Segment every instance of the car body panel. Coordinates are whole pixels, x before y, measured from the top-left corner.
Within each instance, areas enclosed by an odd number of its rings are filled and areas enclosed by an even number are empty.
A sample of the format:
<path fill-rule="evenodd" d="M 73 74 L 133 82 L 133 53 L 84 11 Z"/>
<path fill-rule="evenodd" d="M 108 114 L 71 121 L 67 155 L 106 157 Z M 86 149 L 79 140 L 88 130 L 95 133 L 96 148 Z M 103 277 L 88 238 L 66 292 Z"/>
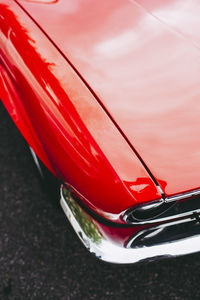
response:
<path fill-rule="evenodd" d="M 1 71 L 0 82 L 2 99 L 12 118 L 35 152 L 62 181 L 76 190 L 83 202 L 96 212 L 107 218 L 122 222 L 118 215 L 125 209 L 139 203 L 160 199 L 161 195 L 147 171 L 103 108 L 96 100 L 94 96 L 74 70 L 62 55 L 24 11 L 13 1 L 0 0 L 0 53 Z M 8 82 L 14 94 L 5 92 L 8 88 Z"/>
<path fill-rule="evenodd" d="M 24 137 L 27 141 L 35 150 L 35 152 L 39 155 L 41 159 L 52 173 L 56 176 L 55 172 L 50 163 L 33 128 L 29 118 L 21 102 L 20 98 L 10 77 L 8 73 L 4 67 L 0 64 L 0 89 L 1 99 L 10 115 L 17 126 L 22 132 Z"/>
<path fill-rule="evenodd" d="M 167 196 L 195 189 L 200 187 L 199 175 L 200 165 L 200 142 L 199 135 L 200 125 L 199 121 L 200 111 L 200 55 L 199 50 L 200 38 L 199 21 L 200 5 L 198 1 L 175 0 L 163 1 L 153 0 L 149 1 L 145 0 L 131 1 L 124 0 L 108 1 L 80 1 L 60 0 L 55 3 L 45 4 L 41 2 L 35 3 L 24 0 L 17 0 L 28 12 L 49 36 L 85 79 L 139 154 L 158 182 Z"/>

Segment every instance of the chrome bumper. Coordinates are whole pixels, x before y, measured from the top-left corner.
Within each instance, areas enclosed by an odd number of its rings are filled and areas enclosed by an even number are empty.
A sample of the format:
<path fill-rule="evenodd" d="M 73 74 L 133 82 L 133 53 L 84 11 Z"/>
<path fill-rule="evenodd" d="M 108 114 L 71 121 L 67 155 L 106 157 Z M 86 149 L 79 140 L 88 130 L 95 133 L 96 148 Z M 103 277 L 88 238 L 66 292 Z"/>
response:
<path fill-rule="evenodd" d="M 60 202 L 64 212 L 78 236 L 88 250 L 92 253 L 98 258 L 106 262 L 122 264 L 134 263 L 148 260 L 152 261 L 158 259 L 183 255 L 200 251 L 200 235 L 191 236 L 177 241 L 169 241 L 171 242 L 156 245 L 146 246 L 137 247 L 129 249 L 125 247 L 117 245 L 102 234 L 92 217 L 83 210 L 70 195 L 65 188 L 61 187 L 61 197 Z"/>

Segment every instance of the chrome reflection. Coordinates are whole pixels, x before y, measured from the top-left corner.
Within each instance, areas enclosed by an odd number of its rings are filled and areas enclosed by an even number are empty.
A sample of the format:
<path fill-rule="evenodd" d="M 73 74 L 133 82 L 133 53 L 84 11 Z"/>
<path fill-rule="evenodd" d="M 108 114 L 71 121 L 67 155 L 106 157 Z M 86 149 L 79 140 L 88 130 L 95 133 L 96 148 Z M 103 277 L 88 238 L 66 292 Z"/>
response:
<path fill-rule="evenodd" d="M 147 204 L 136 207 L 129 209 L 124 213 L 123 218 L 124 221 L 129 224 L 138 225 L 151 224 L 161 222 L 165 222 L 171 220 L 176 220 L 174 219 L 185 217 L 197 211 L 198 213 L 200 210 L 199 208 L 200 190 L 198 189 L 186 193 L 180 194 Z"/>
<path fill-rule="evenodd" d="M 187 236 L 179 240 L 171 240 L 168 242 L 161 244 L 152 244 L 148 246 L 132 247 L 129 249 L 125 247 L 116 245 L 109 240 L 107 240 L 99 230 L 97 226 L 91 217 L 86 213 L 83 210 L 74 200 L 68 192 L 64 186 L 61 186 L 61 198 L 60 202 L 63 209 L 67 217 L 75 231 L 83 243 L 87 248 L 93 254 L 100 259 L 112 263 L 120 263 L 124 264 L 129 263 L 134 263 L 142 261 L 150 260 L 154 260 L 174 256 L 183 255 L 200 251 L 200 234 L 196 234 L 196 232 L 194 236 Z M 162 230 L 162 227 L 155 231 L 155 235 L 159 233 L 159 229 Z M 85 227 L 85 221 L 87 225 Z"/>
<path fill-rule="evenodd" d="M 40 164 L 40 163 L 35 152 L 34 151 L 30 146 L 29 148 L 30 152 L 33 158 L 35 164 L 39 173 L 42 178 L 44 177 Z"/>
<path fill-rule="evenodd" d="M 91 219 L 83 210 L 74 200 L 70 191 L 64 187 L 62 187 L 62 194 L 74 217 L 84 233 L 92 242 L 96 244 L 100 244 L 102 239 L 102 236 L 98 229 L 95 225 L 91 220 Z M 82 237 L 82 233 L 79 232 L 79 236 L 81 235 Z"/>
<path fill-rule="evenodd" d="M 195 189 L 197 190 L 194 190 L 180 194 L 175 195 L 170 197 L 165 198 L 165 202 L 167 202 L 168 203 L 177 201 L 191 198 L 192 197 L 197 196 L 199 195 L 200 197 L 200 189 Z"/>
<path fill-rule="evenodd" d="M 199 213 L 195 212 L 196 213 L 191 213 L 188 217 L 174 221 L 162 224 L 145 229 L 140 231 L 129 240 L 126 246 L 128 248 L 143 247 L 147 247 L 153 245 L 166 244 L 172 241 L 176 241 L 200 234 Z"/>

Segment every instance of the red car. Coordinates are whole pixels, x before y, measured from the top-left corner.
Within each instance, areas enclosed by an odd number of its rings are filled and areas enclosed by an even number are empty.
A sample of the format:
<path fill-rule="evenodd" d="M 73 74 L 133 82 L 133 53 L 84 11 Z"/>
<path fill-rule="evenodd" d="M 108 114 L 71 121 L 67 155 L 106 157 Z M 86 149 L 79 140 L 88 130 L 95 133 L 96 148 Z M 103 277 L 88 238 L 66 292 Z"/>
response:
<path fill-rule="evenodd" d="M 200 175 L 200 17 L 200 2 L 181 0 L 124 0 L 100 1 L 84 0 L 0 0 L 0 97 L 13 120 L 29 144 L 35 160 L 41 173 L 43 163 L 61 182 L 61 205 L 77 234 L 89 250 L 102 260 L 118 263 L 133 263 L 138 261 L 185 254 L 200 251 Z"/>

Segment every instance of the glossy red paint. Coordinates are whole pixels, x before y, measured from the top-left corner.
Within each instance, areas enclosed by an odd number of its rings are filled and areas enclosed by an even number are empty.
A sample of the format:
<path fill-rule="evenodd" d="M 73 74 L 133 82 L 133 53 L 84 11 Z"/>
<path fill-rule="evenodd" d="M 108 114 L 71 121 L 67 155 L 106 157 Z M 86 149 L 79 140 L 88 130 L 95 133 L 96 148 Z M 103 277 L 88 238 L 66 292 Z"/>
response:
<path fill-rule="evenodd" d="M 168 196 L 200 187 L 199 175 L 200 165 L 200 141 L 199 137 L 200 125 L 199 121 L 200 111 L 200 28 L 199 23 L 200 5 L 199 1 L 175 0 L 162 1 L 158 0 L 135 0 L 96 1 L 66 0 L 61 0 L 54 4 L 47 5 L 28 3 L 23 0 L 18 0 L 24 7 L 42 27 L 45 31 L 80 72 L 129 139 L 165 192 Z"/>
<path fill-rule="evenodd" d="M 138 158 L 102 107 L 77 73 L 56 48 L 20 7 L 13 0 L 0 0 L 0 64 L 1 68 L 0 85 L 0 93 L 3 101 L 14 121 L 36 153 L 55 174 L 66 183 L 70 185 L 80 194 L 80 198 L 93 210 L 105 217 L 121 222 L 118 214 L 127 208 L 139 203 L 155 200 L 161 197 L 155 184 Z"/>
<path fill-rule="evenodd" d="M 22 132 L 24 137 L 40 156 L 41 159 L 53 174 L 56 175 L 56 174 L 49 161 L 32 126 L 32 125 L 28 116 L 22 104 L 18 94 L 9 75 L 3 66 L 2 62 L 0 65 L 0 96 L 4 104 L 13 120 L 17 126 Z"/>
<path fill-rule="evenodd" d="M 28 2 L 35 3 L 46 4 L 50 4 L 58 2 L 58 0 L 25 0 Z"/>

